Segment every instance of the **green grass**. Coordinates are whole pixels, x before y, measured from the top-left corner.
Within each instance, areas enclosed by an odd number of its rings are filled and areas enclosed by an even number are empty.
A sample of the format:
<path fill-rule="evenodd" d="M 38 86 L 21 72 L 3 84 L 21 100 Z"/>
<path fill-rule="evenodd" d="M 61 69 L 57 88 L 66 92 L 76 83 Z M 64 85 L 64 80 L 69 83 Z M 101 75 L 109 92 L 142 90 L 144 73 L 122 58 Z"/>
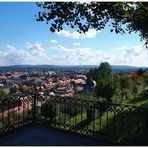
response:
<path fill-rule="evenodd" d="M 141 110 L 134 108 L 131 109 L 130 107 L 117 107 L 115 108 L 116 112 L 118 109 L 118 114 L 117 112 L 113 113 L 114 109 L 110 108 L 108 112 L 104 112 L 104 114 L 99 118 L 89 124 L 89 129 L 93 129 L 95 123 L 95 127 L 94 131 L 107 134 L 107 135 L 111 135 L 110 138 L 111 142 L 113 139 L 113 141 L 121 143 L 125 141 L 124 140 L 133 140 L 138 139 L 139 141 L 143 141 L 148 140 L 148 139 L 146 139 L 148 131 L 148 126 L 147 128 L 148 122 L 147 117 L 148 109 L 146 113 L 145 110 Z M 130 99 L 123 102 L 124 103 L 129 104 L 133 104 L 139 106 L 144 106 L 144 107 L 148 106 L 148 87 L 147 87 L 137 94 L 135 100 L 134 98 L 130 98 Z M 107 115 L 108 117 L 108 125 L 107 122 Z"/>
<path fill-rule="evenodd" d="M 143 89 L 137 94 L 136 95 L 135 99 L 134 97 L 130 97 L 128 100 L 124 100 L 123 103 L 126 104 L 132 104 L 137 106 L 141 106 L 148 107 L 148 87 L 147 87 Z"/>
<path fill-rule="evenodd" d="M 82 112 L 84 113 L 77 114 L 77 115 L 70 118 L 66 121 L 66 124 L 74 126 L 78 124 L 79 124 L 87 119 L 86 112 Z"/>

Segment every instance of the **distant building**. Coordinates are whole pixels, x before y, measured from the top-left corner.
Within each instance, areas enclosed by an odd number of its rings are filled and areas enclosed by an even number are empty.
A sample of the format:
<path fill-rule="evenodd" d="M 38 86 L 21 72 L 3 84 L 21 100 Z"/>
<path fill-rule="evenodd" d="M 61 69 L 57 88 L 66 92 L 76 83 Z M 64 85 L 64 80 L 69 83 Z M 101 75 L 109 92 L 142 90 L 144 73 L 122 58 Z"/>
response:
<path fill-rule="evenodd" d="M 79 79 L 86 80 L 88 78 L 84 75 L 75 75 L 75 79 Z"/>
<path fill-rule="evenodd" d="M 34 85 L 39 86 L 40 86 L 44 85 L 44 81 L 39 79 L 31 79 L 23 82 L 25 83 L 23 84 L 30 86 Z"/>
<path fill-rule="evenodd" d="M 0 83 L 0 87 L 5 87 L 3 86 L 5 85 Z"/>
<path fill-rule="evenodd" d="M 29 78 L 30 78 L 28 74 L 23 74 L 25 75 L 21 75 L 19 78 L 23 80 L 29 80 Z"/>

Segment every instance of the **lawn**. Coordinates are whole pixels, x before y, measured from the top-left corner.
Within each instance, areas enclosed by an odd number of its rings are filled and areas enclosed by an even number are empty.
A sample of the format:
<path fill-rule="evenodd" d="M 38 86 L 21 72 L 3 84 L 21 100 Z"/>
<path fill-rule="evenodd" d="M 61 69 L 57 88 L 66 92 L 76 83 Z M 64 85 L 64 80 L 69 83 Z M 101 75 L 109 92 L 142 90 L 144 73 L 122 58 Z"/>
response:
<path fill-rule="evenodd" d="M 111 142 L 112 140 L 119 143 L 121 143 L 128 142 L 129 140 L 135 142 L 135 140 L 137 140 L 142 143 L 148 141 L 148 126 L 147 128 L 148 122 L 147 116 L 148 112 L 148 108 L 147 109 L 135 107 L 125 106 L 113 106 L 109 108 L 107 112 L 106 110 L 103 115 L 99 118 L 89 124 L 89 129 L 93 129 L 94 126 L 95 128 L 94 130 L 99 133 L 103 133 L 109 135 Z M 130 99 L 122 102 L 125 104 L 130 104 L 138 106 L 147 107 L 148 107 L 148 91 L 148 87 L 147 87 L 137 94 L 135 100 L 133 97 L 129 98 Z M 95 127 L 94 125 L 95 123 Z"/>

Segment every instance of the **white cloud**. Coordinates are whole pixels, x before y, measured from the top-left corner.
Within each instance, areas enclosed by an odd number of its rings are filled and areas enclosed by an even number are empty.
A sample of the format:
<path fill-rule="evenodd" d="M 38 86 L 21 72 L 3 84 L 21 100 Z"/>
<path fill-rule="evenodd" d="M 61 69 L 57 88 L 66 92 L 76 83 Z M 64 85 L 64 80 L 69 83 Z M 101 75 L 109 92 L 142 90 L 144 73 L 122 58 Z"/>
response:
<path fill-rule="evenodd" d="M 14 47 L 10 45 L 7 45 L 5 51 L 1 51 L 0 53 L 1 55 L 0 62 L 1 60 L 0 64 L 1 66 L 10 65 L 20 64 L 24 64 L 28 63 L 29 65 L 29 62 L 32 63 L 35 61 L 34 59 L 29 52 L 29 51 L 18 50 Z"/>
<path fill-rule="evenodd" d="M 73 65 L 78 64 L 82 65 L 83 64 L 87 65 L 88 64 L 95 64 L 99 65 L 102 62 L 106 61 L 113 65 L 122 65 L 141 66 L 148 66 L 148 50 L 141 46 L 130 46 L 126 47 L 126 46 L 116 49 L 106 50 L 94 50 L 90 48 L 72 48 L 70 49 L 60 45 L 52 47 L 55 49 L 62 52 L 62 59 L 59 55 L 59 60 L 61 60 L 61 63 L 59 64 Z M 63 60 L 64 58 L 64 62 Z"/>
<path fill-rule="evenodd" d="M 74 46 L 80 46 L 80 43 L 73 43 Z"/>
<path fill-rule="evenodd" d="M 22 64 L 49 64 L 54 61 L 49 57 L 45 51 L 45 49 L 40 46 L 42 45 L 38 44 L 35 44 L 27 43 L 27 46 L 28 50 L 17 49 L 13 46 L 9 45 L 7 45 L 5 50 L 1 50 L 0 53 L 1 57 L 0 58 L 0 65 L 3 66 L 11 65 Z"/>
<path fill-rule="evenodd" d="M 108 52 L 110 56 L 109 62 L 112 64 L 117 65 L 123 65 L 140 66 L 148 66 L 148 50 L 144 47 L 140 45 L 136 45 L 138 46 L 125 46 L 117 49 L 113 49 L 109 51 Z"/>
<path fill-rule="evenodd" d="M 47 54 L 47 50 L 43 48 L 40 44 L 35 44 L 27 43 L 27 45 L 28 49 L 18 49 L 11 45 L 7 45 L 5 49 L 6 50 L 0 50 L 0 65 L 2 66 L 20 64 L 42 64 L 73 65 L 81 65 L 94 64 L 98 65 L 102 62 L 106 61 L 110 63 L 112 65 L 122 65 L 141 66 L 148 66 L 148 50 L 142 46 L 126 46 L 119 48 L 107 50 L 96 50 L 89 48 L 67 48 L 61 45 L 59 45 L 51 47 L 51 49 L 55 49 L 55 55 Z"/>
<path fill-rule="evenodd" d="M 71 32 L 67 30 L 62 30 L 58 32 L 55 33 L 59 36 L 66 37 L 68 38 L 79 39 L 81 35 L 81 34 L 75 31 L 73 32 Z"/>
<path fill-rule="evenodd" d="M 54 44 L 58 43 L 58 41 L 53 39 L 49 41 L 52 43 L 56 43 Z"/>
<path fill-rule="evenodd" d="M 36 44 L 27 43 L 27 47 L 32 50 L 38 52 L 44 52 L 45 51 L 44 48 L 42 48 L 40 44 L 36 43 Z"/>
<path fill-rule="evenodd" d="M 7 44 L 9 45 L 6 45 L 6 49 L 7 48 L 11 50 L 15 50 L 15 48 L 11 45 Z"/>
<path fill-rule="evenodd" d="M 49 48 L 54 49 L 55 49 L 59 51 L 70 51 L 72 50 L 64 47 L 65 46 L 59 45 L 55 45 L 57 46 L 52 46 Z"/>
<path fill-rule="evenodd" d="M 97 33 L 97 32 L 101 32 L 102 31 L 97 31 L 93 29 L 89 29 L 88 32 L 87 32 L 81 36 L 83 36 L 83 38 L 95 38 Z"/>
<path fill-rule="evenodd" d="M 71 32 L 67 30 L 62 30 L 58 32 L 55 33 L 59 36 L 75 39 L 79 39 L 90 38 L 95 38 L 98 32 L 99 32 L 101 31 L 97 31 L 93 29 L 89 29 L 88 32 L 87 31 L 84 35 L 83 33 L 81 34 L 78 32 L 77 31 Z"/>

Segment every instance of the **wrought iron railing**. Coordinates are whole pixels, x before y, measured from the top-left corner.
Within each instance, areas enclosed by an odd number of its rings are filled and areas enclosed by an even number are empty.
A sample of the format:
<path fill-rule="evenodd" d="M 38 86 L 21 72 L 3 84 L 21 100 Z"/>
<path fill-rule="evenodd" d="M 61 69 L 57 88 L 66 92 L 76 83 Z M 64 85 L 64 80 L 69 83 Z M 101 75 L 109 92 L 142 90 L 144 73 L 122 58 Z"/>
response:
<path fill-rule="evenodd" d="M 40 123 L 44 123 L 49 126 L 52 127 L 89 136 L 97 139 L 109 141 L 123 145 L 148 145 L 148 108 L 134 106 L 130 105 L 126 105 L 114 103 L 101 102 L 82 99 L 66 98 L 51 98 L 47 96 L 39 96 L 35 95 L 33 96 L 20 96 L 13 99 L 8 99 L 0 102 L 0 130 L 1 134 L 5 133 L 5 132 L 15 128 L 26 124 L 31 122 Z"/>
<path fill-rule="evenodd" d="M 34 97 L 32 96 L 27 95 L 23 95 L 19 96 L 10 96 L 6 98 L 1 98 L 0 103 L 0 134 L 3 134 L 20 126 L 24 125 L 33 121 L 33 103 Z"/>

